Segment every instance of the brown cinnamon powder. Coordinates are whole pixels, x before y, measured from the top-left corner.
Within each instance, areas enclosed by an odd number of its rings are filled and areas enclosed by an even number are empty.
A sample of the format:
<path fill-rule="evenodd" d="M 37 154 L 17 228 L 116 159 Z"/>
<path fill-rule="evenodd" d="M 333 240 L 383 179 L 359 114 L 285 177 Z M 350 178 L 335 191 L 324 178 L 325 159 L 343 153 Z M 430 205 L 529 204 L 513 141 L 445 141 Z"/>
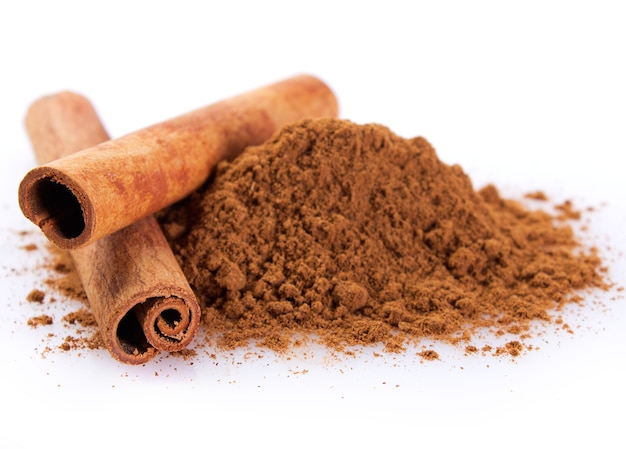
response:
<path fill-rule="evenodd" d="M 525 350 L 521 341 L 531 334 L 531 323 L 551 320 L 553 311 L 580 298 L 580 290 L 607 287 L 602 276 L 601 261 L 594 250 L 582 248 L 571 227 L 562 221 L 579 217 L 569 202 L 558 208 L 556 215 L 523 207 L 521 203 L 502 198 L 493 184 L 476 191 L 460 166 L 440 162 L 434 149 L 424 138 L 402 139 L 380 124 L 358 125 L 342 119 L 305 120 L 285 127 L 265 144 L 248 149 L 234 161 L 220 164 L 213 179 L 189 197 L 159 214 L 158 218 L 197 296 L 201 299 L 206 330 L 220 346 L 230 348 L 254 343 L 281 351 L 311 335 L 333 348 L 383 343 L 388 351 L 402 351 L 406 343 L 426 339 L 465 344 L 467 353 L 478 351 L 471 338 L 479 331 L 512 336 L 502 347 L 482 346 L 482 351 L 517 356 Z M 428 350 L 420 352 L 425 359 L 438 359 L 436 351 Z M 538 191 L 529 197 L 546 202 L 546 196 Z"/>
<path fill-rule="evenodd" d="M 35 316 L 28 319 L 27 324 L 32 327 L 37 327 L 41 325 L 50 325 L 53 323 L 53 319 L 51 316 L 44 314 L 36 316 Z"/>
<path fill-rule="evenodd" d="M 30 302 L 39 303 L 43 303 L 43 302 L 45 298 L 45 292 L 39 289 L 32 289 L 34 290 L 30 291 L 26 298 L 27 301 Z"/>
<path fill-rule="evenodd" d="M 65 335 L 62 342 L 57 347 L 65 351 L 84 349 L 99 349 L 104 347 L 95 319 L 89 308 L 87 298 L 69 253 L 49 244 L 46 245 L 47 257 L 44 263 L 44 268 L 47 275 L 43 282 L 49 289 L 48 293 L 38 289 L 34 289 L 27 295 L 26 300 L 32 303 L 43 304 L 45 299 L 50 303 L 56 302 L 54 295 L 60 295 L 61 298 L 71 300 L 72 306 L 77 308 L 68 312 L 64 312 L 59 321 L 75 335 Z M 32 327 L 37 327 L 41 325 L 50 325 L 57 320 L 46 313 L 28 318 L 27 324 Z M 54 347 L 46 346 L 42 356 L 52 351 Z M 51 341 L 57 337 L 55 334 L 48 334 L 47 338 Z M 27 245 L 23 248 L 31 251 L 30 247 L 35 245 Z"/>

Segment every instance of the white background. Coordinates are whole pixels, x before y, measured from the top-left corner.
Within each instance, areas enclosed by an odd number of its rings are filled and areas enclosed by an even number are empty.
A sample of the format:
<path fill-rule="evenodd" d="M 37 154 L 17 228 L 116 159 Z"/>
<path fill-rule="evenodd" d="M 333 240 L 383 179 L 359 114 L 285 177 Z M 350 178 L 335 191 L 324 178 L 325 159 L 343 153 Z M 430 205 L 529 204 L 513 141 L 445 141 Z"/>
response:
<path fill-rule="evenodd" d="M 577 206 L 596 208 L 587 215 L 589 241 L 599 246 L 613 280 L 625 286 L 624 265 L 626 210 L 622 156 L 626 149 L 626 15 L 619 1 L 433 2 L 282 2 L 98 1 L 96 2 L 40 1 L 2 2 L 0 9 L 0 215 L 0 399 L 4 416 L 0 420 L 0 447 L 131 447 L 125 439 L 151 447 L 227 446 L 328 447 L 364 445 L 522 447 L 572 444 L 597 447 L 624 447 L 623 419 L 626 396 L 626 308 L 622 294 L 588 295 L 586 304 L 570 313 L 574 335 L 549 329 L 535 342 L 540 349 L 517 359 L 470 356 L 437 346 L 443 360 L 423 364 L 415 355 L 374 357 L 366 351 L 352 360 L 312 351 L 287 358 L 238 352 L 210 358 L 203 351 L 193 363 L 164 355 L 140 368 L 116 364 L 105 351 L 53 352 L 43 357 L 48 331 L 63 336 L 63 325 L 33 329 L 26 325 L 27 318 L 46 311 L 45 306 L 25 302 L 25 295 L 43 279 L 37 265 L 45 254 L 19 249 L 24 243 L 44 241 L 17 208 L 16 191 L 21 177 L 36 164 L 21 122 L 28 105 L 39 96 L 70 88 L 91 98 L 110 133 L 114 137 L 303 71 L 319 76 L 331 86 L 340 100 L 341 116 L 359 123 L 378 122 L 407 138 L 422 134 L 434 145 L 443 161 L 460 164 L 479 187 L 493 181 L 509 197 L 519 198 L 528 191 L 543 190 L 556 202 L 571 198 Z M 20 230 L 31 231 L 27 241 L 17 236 Z"/>

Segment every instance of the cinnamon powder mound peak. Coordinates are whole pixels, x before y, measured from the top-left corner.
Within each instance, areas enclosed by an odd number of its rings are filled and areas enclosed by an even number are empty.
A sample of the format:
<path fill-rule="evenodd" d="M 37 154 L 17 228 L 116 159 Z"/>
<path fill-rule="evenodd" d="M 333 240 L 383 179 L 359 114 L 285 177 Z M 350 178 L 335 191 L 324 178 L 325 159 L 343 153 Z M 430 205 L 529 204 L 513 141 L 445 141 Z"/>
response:
<path fill-rule="evenodd" d="M 486 330 L 494 335 L 510 332 L 517 342 L 535 320 L 551 320 L 550 311 L 578 298 L 577 290 L 605 287 L 599 257 L 581 247 L 570 227 L 547 212 L 526 210 L 519 202 L 503 199 L 493 184 L 477 191 L 459 165 L 445 165 L 425 138 L 404 139 L 379 124 L 360 125 L 340 119 L 308 119 L 286 126 L 264 144 L 249 148 L 233 161 L 220 163 L 213 178 L 189 197 L 157 215 L 191 285 L 201 302 L 207 331 L 223 347 L 233 347 L 252 343 L 282 351 L 305 336 L 313 336 L 333 348 L 382 343 L 390 351 L 400 351 L 406 341 L 418 342 L 426 338 L 454 343 L 470 342 L 476 330 Z"/>

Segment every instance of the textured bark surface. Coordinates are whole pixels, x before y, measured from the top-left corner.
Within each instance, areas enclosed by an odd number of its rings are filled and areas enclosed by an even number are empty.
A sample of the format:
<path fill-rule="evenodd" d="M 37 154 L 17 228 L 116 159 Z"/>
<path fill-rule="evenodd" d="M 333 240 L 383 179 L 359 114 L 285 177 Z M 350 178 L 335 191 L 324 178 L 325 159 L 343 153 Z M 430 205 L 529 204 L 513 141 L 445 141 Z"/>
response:
<path fill-rule="evenodd" d="M 248 146 L 262 143 L 282 126 L 305 117 L 336 117 L 338 113 L 337 101 L 331 90 L 317 78 L 303 75 L 285 80 L 208 106 L 175 118 L 55 160 L 32 170 L 25 176 L 20 186 L 19 195 L 20 206 L 25 216 L 36 224 L 52 242 L 62 249 L 76 249 L 125 227 L 183 198 L 205 182 L 219 161 L 232 159 Z"/>
<path fill-rule="evenodd" d="M 139 364 L 150 360 L 159 350 L 177 351 L 186 347 L 193 338 L 200 319 L 200 310 L 196 298 L 184 276 L 158 224 L 152 215 L 88 245 L 70 252 L 106 346 L 116 359 L 126 363 Z M 90 102 L 82 96 L 67 91 L 38 100 L 32 105 L 26 117 L 26 126 L 38 161 L 43 164 L 109 140 L 108 136 Z"/>

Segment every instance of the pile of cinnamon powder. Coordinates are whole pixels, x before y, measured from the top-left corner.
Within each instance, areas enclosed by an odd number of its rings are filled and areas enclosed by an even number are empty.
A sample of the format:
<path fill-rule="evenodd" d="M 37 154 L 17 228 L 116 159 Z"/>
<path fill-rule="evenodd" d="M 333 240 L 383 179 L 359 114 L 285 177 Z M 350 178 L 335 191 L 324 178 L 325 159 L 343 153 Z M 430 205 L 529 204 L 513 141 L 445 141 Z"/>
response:
<path fill-rule="evenodd" d="M 605 288 L 600 261 L 593 250 L 582 249 L 571 228 L 547 212 L 526 210 L 520 203 L 501 198 L 497 189 L 491 185 L 477 191 L 459 165 L 449 166 L 439 160 L 432 146 L 424 138 L 402 139 L 382 125 L 358 125 L 342 119 L 304 120 L 285 127 L 265 144 L 249 148 L 233 161 L 220 164 L 213 178 L 191 196 L 157 215 L 189 281 L 201 302 L 206 330 L 222 348 L 254 344 L 282 351 L 306 336 L 315 337 L 332 348 L 381 343 L 390 351 L 399 351 L 408 343 L 427 339 L 466 344 L 466 351 L 477 351 L 471 340 L 477 330 L 512 336 L 503 348 L 514 356 L 523 351 L 522 340 L 536 320 L 552 320 L 551 311 L 580 298 L 579 292 L 591 288 Z M 575 213 L 568 204 L 558 214 Z"/>

